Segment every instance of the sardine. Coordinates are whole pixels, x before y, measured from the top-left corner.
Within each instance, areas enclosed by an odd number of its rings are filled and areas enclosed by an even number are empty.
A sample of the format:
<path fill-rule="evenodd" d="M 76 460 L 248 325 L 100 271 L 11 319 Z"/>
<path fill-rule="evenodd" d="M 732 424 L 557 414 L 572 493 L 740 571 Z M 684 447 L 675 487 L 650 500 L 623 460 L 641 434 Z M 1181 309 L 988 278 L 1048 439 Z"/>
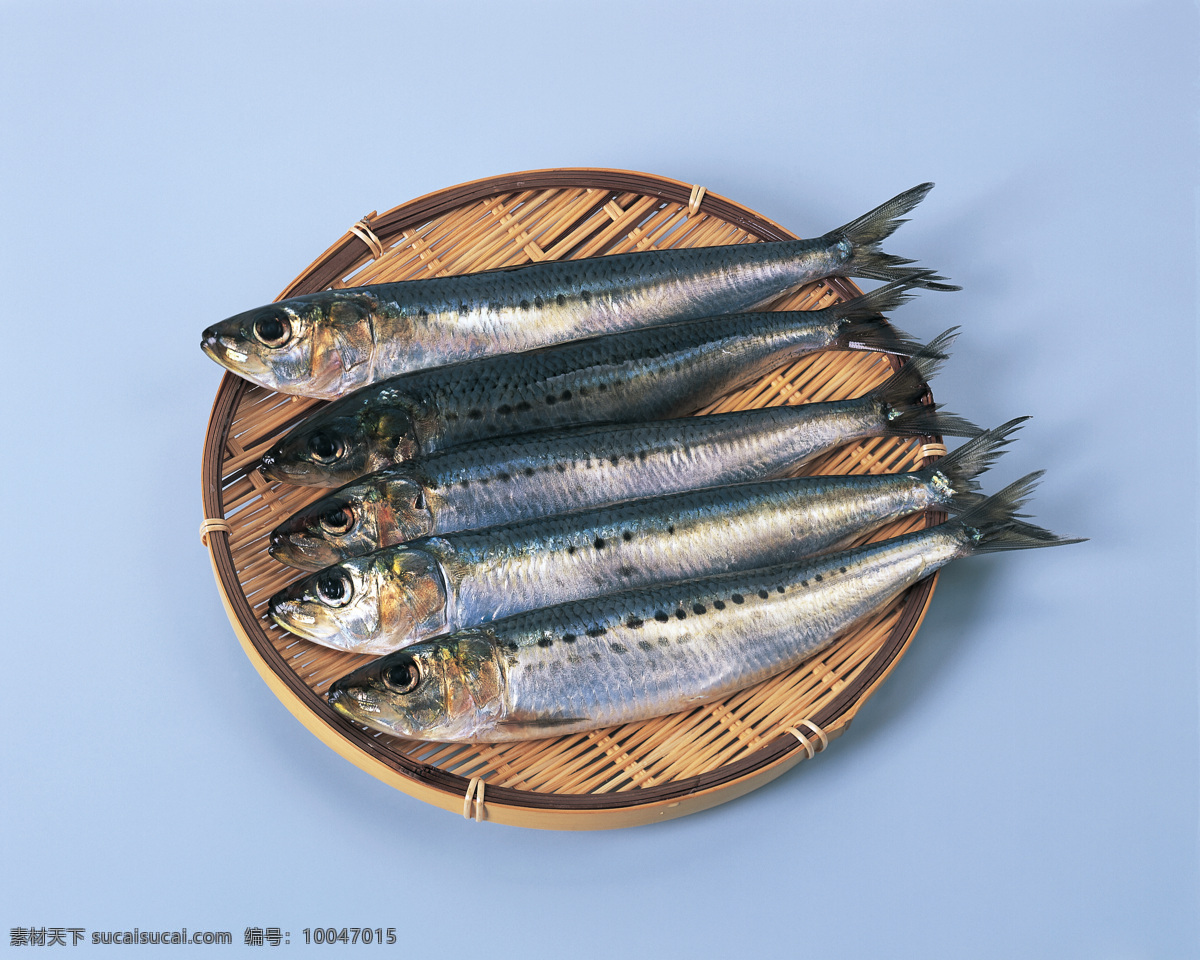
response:
<path fill-rule="evenodd" d="M 920 202 L 933 184 L 924 184 L 907 191 L 852 222 L 817 239 L 636 252 L 569 261 L 550 261 L 479 273 L 346 288 L 290 298 L 231 317 L 203 331 L 201 347 L 213 360 L 247 380 L 278 392 L 330 399 L 394 375 L 498 354 L 522 352 L 557 343 L 677 321 L 755 309 L 814 280 L 836 274 L 890 281 L 914 277 L 908 260 L 880 252 L 878 245 L 904 221 L 897 219 Z M 958 289 L 932 273 L 913 281 L 932 290 Z"/>
<path fill-rule="evenodd" d="M 399 462 L 475 440 L 592 422 L 663 420 L 691 413 L 703 399 L 718 396 L 804 354 L 834 346 L 911 356 L 920 346 L 878 318 L 905 301 L 912 281 L 898 281 L 851 301 L 820 310 L 731 315 L 568 343 L 529 353 L 494 357 L 399 376 L 367 387 L 322 408 L 286 434 L 263 456 L 261 470 L 270 478 L 300 484 L 339 485 Z"/>
<path fill-rule="evenodd" d="M 531 519 L 623 501 L 734 483 L 776 478 L 839 444 L 870 436 L 978 435 L 982 431 L 973 424 L 920 401 L 953 336 L 950 331 L 930 343 L 881 386 L 857 399 L 774 407 L 648 423 L 581 427 L 469 444 L 400 465 L 345 488 L 300 511 L 270 534 L 269 552 L 281 562 L 317 570 L 340 559 L 419 537 Z"/>
<path fill-rule="evenodd" d="M 914 584 L 954 560 L 976 554 L 1077 542 L 1048 534 L 1032 537 L 1014 528 L 1014 519 L 1037 474 L 1017 482 L 959 517 L 932 528 L 860 548 L 787 565 L 626 592 L 530 612 L 412 646 L 378 659 L 332 684 L 328 702 L 342 717 L 388 734 L 424 740 L 490 742 L 563 735 L 613 726 L 676 712 L 720 699 L 796 666 Z"/>
<path fill-rule="evenodd" d="M 357 653 L 384 654 L 413 643 L 529 610 L 630 588 L 790 562 L 844 544 L 891 521 L 934 507 L 955 512 L 979 502 L 977 477 L 997 458 L 1023 420 L 1012 421 L 971 440 L 932 467 L 910 473 L 789 479 L 684 493 L 510 525 L 416 540 L 331 566 L 280 591 L 268 603 L 269 616 L 288 631 L 326 646 Z"/>

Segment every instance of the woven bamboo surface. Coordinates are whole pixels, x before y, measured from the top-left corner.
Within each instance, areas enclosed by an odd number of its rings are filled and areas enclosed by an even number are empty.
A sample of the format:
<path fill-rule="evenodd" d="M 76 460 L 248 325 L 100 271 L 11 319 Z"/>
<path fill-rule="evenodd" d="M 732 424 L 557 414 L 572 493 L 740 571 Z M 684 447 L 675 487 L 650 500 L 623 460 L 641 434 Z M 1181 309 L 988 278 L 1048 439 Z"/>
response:
<path fill-rule="evenodd" d="M 371 658 L 326 649 L 285 632 L 264 618 L 267 598 L 303 573 L 279 564 L 266 553 L 267 533 L 284 518 L 328 491 L 269 482 L 254 467 L 269 443 L 323 402 L 275 394 L 227 374 L 221 384 L 206 437 L 203 474 L 204 517 L 223 519 L 206 537 L 222 597 L 243 647 L 276 694 L 320 738 L 372 774 L 428 802 L 486 819 L 550 828 L 587 829 L 628 825 L 676 816 L 730 799 L 766 782 L 822 746 L 807 719 L 832 739 L 842 733 L 861 704 L 903 653 L 930 601 L 933 580 L 921 583 L 800 667 L 719 702 L 679 714 L 586 734 L 500 745 L 443 745 L 401 740 L 357 727 L 336 716 L 323 699 L 330 683 Z M 359 221 L 280 295 L 289 296 L 335 287 L 465 273 L 547 259 L 569 259 L 645 249 L 741 243 L 792 237 L 776 224 L 730 201 L 683 182 L 621 171 L 569 170 L 515 174 L 449 188 Z M 709 398 L 700 413 L 857 397 L 890 376 L 895 362 L 878 354 L 830 351 L 803 358 L 728 396 Z M 796 473 L 880 473 L 914 469 L 943 451 L 937 437 L 924 440 L 871 440 L 838 449 Z M 814 309 L 855 296 L 859 289 L 846 279 L 816 282 L 771 305 L 776 309 Z M 897 535 L 941 518 L 920 516 L 893 524 L 870 539 Z"/>

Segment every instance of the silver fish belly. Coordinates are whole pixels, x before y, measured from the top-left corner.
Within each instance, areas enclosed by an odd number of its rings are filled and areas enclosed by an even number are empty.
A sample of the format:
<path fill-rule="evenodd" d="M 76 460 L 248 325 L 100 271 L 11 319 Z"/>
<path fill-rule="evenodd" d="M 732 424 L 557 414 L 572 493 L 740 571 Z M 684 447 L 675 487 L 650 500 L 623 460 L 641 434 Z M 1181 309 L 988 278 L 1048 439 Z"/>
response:
<path fill-rule="evenodd" d="M 724 580 L 692 581 L 677 588 L 658 588 L 632 602 L 596 605 L 583 616 L 536 618 L 541 622 L 504 624 L 495 637 L 506 683 L 502 720 L 474 738 L 498 740 L 525 737 L 554 723 L 556 734 L 607 726 L 674 712 L 730 694 L 793 667 L 953 556 L 954 544 L 926 539 L 919 550 L 907 544 L 865 551 L 853 557 L 836 554 L 800 567 L 764 571 L 755 576 L 728 575 Z"/>

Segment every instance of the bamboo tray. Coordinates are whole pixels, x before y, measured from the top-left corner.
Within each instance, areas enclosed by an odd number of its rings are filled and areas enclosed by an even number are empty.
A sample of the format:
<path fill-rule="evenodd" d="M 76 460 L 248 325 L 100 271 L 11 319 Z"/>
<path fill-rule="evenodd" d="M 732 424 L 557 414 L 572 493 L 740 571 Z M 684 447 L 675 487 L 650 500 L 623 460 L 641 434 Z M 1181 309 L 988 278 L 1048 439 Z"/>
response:
<path fill-rule="evenodd" d="M 920 582 L 883 611 L 798 668 L 720 702 L 663 718 L 590 733 L 514 744 L 442 745 L 402 740 L 357 727 L 334 714 L 324 697 L 330 683 L 370 658 L 325 649 L 287 633 L 263 618 L 266 599 L 301 573 L 279 564 L 265 552 L 270 529 L 325 490 L 267 482 L 255 467 L 268 444 L 322 402 L 278 395 L 226 373 L 220 385 L 207 429 L 202 466 L 204 537 L 226 611 L 243 648 L 272 691 L 309 730 L 344 757 L 381 780 L 428 803 L 483 820 L 550 829 L 604 829 L 669 819 L 716 805 L 751 791 L 824 748 L 847 729 L 857 711 L 904 653 L 930 602 L 935 579 Z M 786 229 L 745 207 L 682 181 L 620 170 L 571 169 L 534 171 L 485 179 L 439 191 L 360 220 L 285 289 L 280 297 L 375 282 L 464 273 L 547 259 L 568 259 L 652 248 L 716 245 L 793 238 Z M 729 396 L 711 398 L 702 413 L 854 397 L 884 381 L 895 363 L 881 354 L 826 352 L 804 358 Z M 924 440 L 875 439 L 838 449 L 798 473 L 877 473 L 916 469 L 945 451 L 937 437 Z M 775 309 L 815 309 L 856 295 L 859 288 L 843 278 L 817 282 L 774 304 Z M 935 515 L 895 523 L 871 539 L 902 533 L 942 519 Z M 847 220 L 873 198 L 859 198 L 845 211 Z"/>

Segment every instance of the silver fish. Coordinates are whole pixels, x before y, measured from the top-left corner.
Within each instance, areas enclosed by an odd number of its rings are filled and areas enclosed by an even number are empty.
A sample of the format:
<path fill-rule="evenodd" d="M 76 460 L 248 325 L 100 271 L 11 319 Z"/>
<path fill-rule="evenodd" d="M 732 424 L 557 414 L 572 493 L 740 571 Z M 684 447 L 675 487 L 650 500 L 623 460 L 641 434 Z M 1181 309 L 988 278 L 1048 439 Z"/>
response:
<path fill-rule="evenodd" d="M 560 345 L 529 353 L 494 357 L 394 377 L 358 391 L 322 408 L 286 434 L 263 456 L 261 470 L 270 478 L 300 484 L 339 485 L 400 462 L 471 441 L 584 423 L 661 420 L 688 414 L 699 405 L 698 397 L 713 397 L 765 375 L 769 370 L 813 351 L 839 346 L 910 356 L 921 346 L 881 320 L 879 316 L 909 299 L 910 281 L 898 281 L 851 301 L 819 310 L 737 314 L 657 327 Z"/>
<path fill-rule="evenodd" d="M 890 281 L 914 277 L 908 261 L 879 251 L 878 245 L 904 221 L 897 219 L 920 202 L 933 184 L 924 184 L 903 193 L 856 220 L 817 239 L 636 252 L 569 261 L 550 261 L 472 274 L 347 288 L 290 298 L 234 316 L 203 331 L 201 347 L 216 362 L 252 382 L 279 392 L 329 399 L 397 374 L 669 322 L 755 309 L 814 280 L 836 274 Z M 958 289 L 927 273 L 913 282 L 931 289 Z"/>
<path fill-rule="evenodd" d="M 647 423 L 582 427 L 465 445 L 404 464 L 345 488 L 305 508 L 271 532 L 269 551 L 283 563 L 316 570 L 347 556 L 359 555 L 413 538 L 489 526 L 699 488 L 780 477 L 802 463 L 842 443 L 869 436 L 978 435 L 980 428 L 920 401 L 954 334 L 948 332 L 932 342 L 884 384 L 859 399 L 792 405 Z"/>
<path fill-rule="evenodd" d="M 961 516 L 932 528 L 864 547 L 793 564 L 627 592 L 531 612 L 408 647 L 368 664 L 331 685 L 328 702 L 343 717 L 389 734 L 425 740 L 491 742 L 570 734 L 647 719 L 716 700 L 794 667 L 911 586 L 954 560 L 980 553 L 1072 543 L 1045 531 L 1035 537 L 1014 529 L 1014 519 L 1037 474 L 1012 485 Z"/>
<path fill-rule="evenodd" d="M 980 500 L 975 478 L 995 460 L 1023 420 L 1015 420 L 973 439 L 930 468 L 910 473 L 788 479 L 679 494 L 482 530 L 422 539 L 337 564 L 285 588 L 269 600 L 268 611 L 274 621 L 295 634 L 333 648 L 359 653 L 386 653 L 425 639 L 540 607 L 641 586 L 785 563 L 838 546 L 896 519 L 936 507 L 956 513 Z"/>

